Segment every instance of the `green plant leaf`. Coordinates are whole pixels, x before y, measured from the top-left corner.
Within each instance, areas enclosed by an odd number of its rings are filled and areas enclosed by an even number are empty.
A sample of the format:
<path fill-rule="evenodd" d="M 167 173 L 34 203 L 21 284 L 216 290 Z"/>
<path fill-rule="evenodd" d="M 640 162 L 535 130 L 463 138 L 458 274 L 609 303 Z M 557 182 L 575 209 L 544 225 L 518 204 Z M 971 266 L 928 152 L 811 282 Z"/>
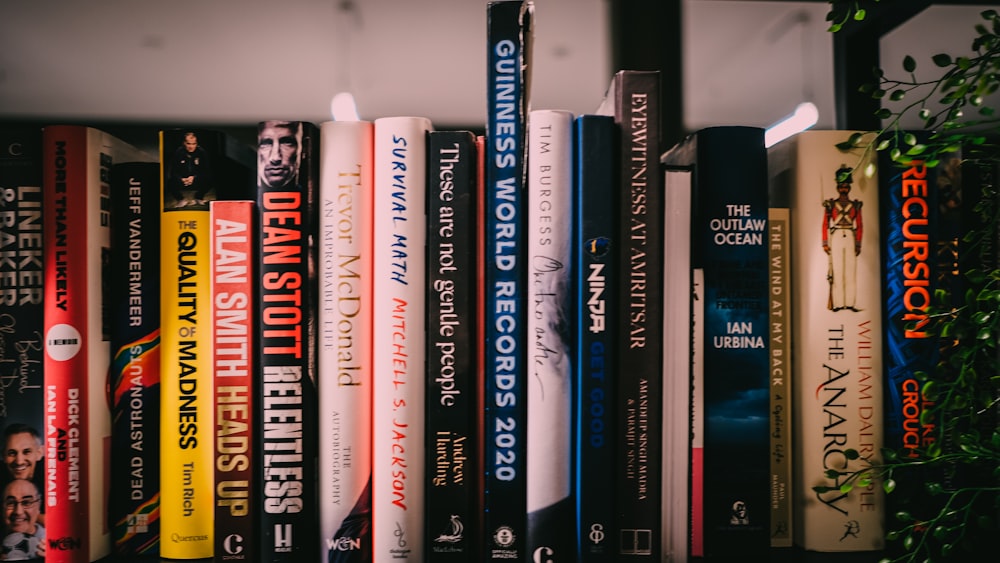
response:
<path fill-rule="evenodd" d="M 937 397 L 937 381 L 932 380 L 925 382 L 922 387 L 920 392 L 923 397 L 927 400 L 934 401 Z"/>
<path fill-rule="evenodd" d="M 952 60 L 951 56 L 945 53 L 941 53 L 933 56 L 932 61 L 939 67 L 946 67 L 952 65 Z"/>
<path fill-rule="evenodd" d="M 915 70 L 916 66 L 916 61 L 911 55 L 906 55 L 903 60 L 902 65 L 904 70 L 911 73 Z"/>

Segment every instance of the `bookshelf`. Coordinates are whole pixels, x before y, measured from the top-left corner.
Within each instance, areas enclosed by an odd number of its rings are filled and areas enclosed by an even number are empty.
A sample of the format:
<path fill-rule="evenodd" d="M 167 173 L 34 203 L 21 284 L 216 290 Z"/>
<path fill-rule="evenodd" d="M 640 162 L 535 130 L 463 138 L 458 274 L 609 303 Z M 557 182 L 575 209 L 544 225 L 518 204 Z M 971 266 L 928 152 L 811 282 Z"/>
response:
<path fill-rule="evenodd" d="M 870 12 L 868 23 L 834 37 L 834 65 L 838 128 L 859 129 L 878 128 L 878 123 L 872 115 L 877 107 L 876 102 L 856 93 L 858 85 L 869 78 L 868 70 L 879 64 L 878 45 L 882 36 L 934 3 L 930 0 L 908 0 L 904 2 L 883 2 Z M 660 0 L 638 0 L 633 2 L 609 2 L 611 30 L 612 68 L 659 69 L 667 76 L 679 76 L 682 26 L 680 2 L 664 2 Z M 157 122 L 124 122 L 112 120 L 100 120 L 95 124 L 151 153 L 156 151 L 155 130 L 164 124 Z M 664 81 L 662 107 L 671 109 L 662 113 L 662 130 L 664 140 L 677 139 L 684 135 L 681 85 L 679 81 Z M 794 550 L 774 550 L 771 561 L 818 563 L 852 563 L 877 559 L 857 554 L 807 554 Z M 204 126 L 223 130 L 250 145 L 254 144 L 256 132 L 252 125 L 214 124 L 208 123 Z M 995 5 L 990 0 L 966 0 L 961 2 L 937 2 L 945 4 Z M 481 129 L 481 125 L 471 125 L 471 129 Z"/>

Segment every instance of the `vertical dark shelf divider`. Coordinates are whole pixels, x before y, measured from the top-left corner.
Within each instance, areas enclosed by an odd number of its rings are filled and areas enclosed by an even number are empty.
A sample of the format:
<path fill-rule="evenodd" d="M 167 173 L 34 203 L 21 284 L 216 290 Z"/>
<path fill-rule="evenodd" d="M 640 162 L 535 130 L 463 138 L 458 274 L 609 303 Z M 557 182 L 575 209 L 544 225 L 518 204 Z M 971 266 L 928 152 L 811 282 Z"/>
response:
<path fill-rule="evenodd" d="M 881 107 L 879 101 L 857 91 L 861 85 L 874 80 L 873 69 L 880 67 L 879 42 L 883 36 L 932 4 L 932 0 L 896 0 L 869 5 L 865 21 L 851 22 L 833 35 L 836 124 L 837 129 L 864 130 L 878 130 L 882 122 L 874 115 Z"/>
<path fill-rule="evenodd" d="M 612 72 L 623 69 L 661 71 L 661 150 L 670 146 L 685 136 L 683 124 L 683 81 L 681 52 L 682 36 L 681 0 L 617 0 L 608 2 L 611 28 L 612 58 Z"/>

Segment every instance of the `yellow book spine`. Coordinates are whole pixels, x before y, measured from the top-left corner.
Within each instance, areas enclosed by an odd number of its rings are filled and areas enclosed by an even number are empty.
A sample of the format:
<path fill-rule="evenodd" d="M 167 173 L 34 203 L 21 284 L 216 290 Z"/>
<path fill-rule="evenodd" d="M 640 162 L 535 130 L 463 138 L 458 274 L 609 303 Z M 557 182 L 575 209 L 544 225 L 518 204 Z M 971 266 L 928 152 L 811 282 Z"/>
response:
<path fill-rule="evenodd" d="M 189 559 L 213 557 L 214 495 L 212 392 L 212 350 L 210 268 L 210 217 L 207 203 L 174 208 L 161 194 L 161 430 L 160 463 L 161 497 L 160 513 L 161 529 L 160 555 L 165 558 Z M 164 147 L 161 136 L 161 161 L 165 163 L 162 152 L 174 147 Z"/>

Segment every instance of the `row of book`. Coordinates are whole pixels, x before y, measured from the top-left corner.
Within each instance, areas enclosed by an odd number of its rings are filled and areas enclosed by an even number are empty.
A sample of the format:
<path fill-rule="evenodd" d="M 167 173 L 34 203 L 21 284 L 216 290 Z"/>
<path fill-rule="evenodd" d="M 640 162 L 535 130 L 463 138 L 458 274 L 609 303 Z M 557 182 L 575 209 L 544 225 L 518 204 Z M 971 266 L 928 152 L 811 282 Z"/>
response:
<path fill-rule="evenodd" d="M 930 297 L 958 268 L 962 204 L 954 165 L 929 172 L 920 162 L 885 179 L 853 173 L 865 160 L 835 148 L 847 131 L 809 132 L 766 152 L 761 129 L 731 126 L 701 130 L 664 153 L 646 182 L 662 177 L 660 217 L 629 221 L 626 210 L 648 200 L 621 189 L 628 135 L 613 116 L 535 109 L 527 125 L 526 242 L 527 314 L 494 322 L 527 325 L 528 381 L 487 395 L 484 366 L 485 140 L 467 131 L 436 131 L 422 118 L 390 118 L 367 122 L 262 122 L 259 133 L 255 187 L 247 158 L 226 158 L 225 137 L 205 130 L 163 130 L 161 157 L 128 163 L 140 154 L 95 128 L 56 126 L 3 136 L 16 158 L 3 162 L 4 238 L 12 278 L 4 351 L 17 350 L 5 389 L 7 448 L 27 451 L 24 479 L 35 480 L 41 522 L 67 551 L 89 545 L 91 559 L 103 551 L 79 526 L 103 520 L 102 499 L 110 499 L 111 533 L 121 553 L 171 553 L 161 530 L 232 558 L 312 535 L 313 548 L 360 552 L 378 545 L 378 529 L 409 530 L 406 546 L 432 561 L 522 545 L 484 527 L 489 426 L 480 418 L 485 400 L 502 395 L 526 402 L 527 412 L 507 420 L 527 426 L 522 464 L 503 465 L 525 473 L 522 523 L 527 545 L 580 560 L 667 552 L 680 559 L 793 544 L 824 551 L 881 549 L 885 501 L 876 482 L 847 495 L 833 476 L 832 494 L 809 493 L 829 471 L 857 468 L 848 448 L 874 460 L 884 442 L 917 451 L 936 436 L 919 414 L 913 372 L 931 369 L 945 347 L 926 343 Z M 663 341 L 637 398 L 627 397 L 626 350 L 643 335 L 621 289 L 644 287 L 626 274 L 638 255 L 646 269 L 661 271 L 663 312 L 651 315 Z M 645 516 L 626 503 L 631 478 L 654 506 Z M 613 83 L 645 82 L 655 92 L 658 75 L 625 71 Z M 266 526 L 267 508 L 313 516 Z M 660 247 L 662 261 L 624 244 L 626 235 Z M 198 517 L 190 532 L 170 520 L 167 499 L 177 499 L 175 518 Z M 618 520 L 622 511 L 646 520 L 644 534 Z M 112 409 L 101 409 L 106 372 Z M 85 351 L 92 366 L 66 368 Z M 196 179 L 171 191 L 171 178 Z M 208 456 L 185 458 L 199 444 Z M 403 529 L 403 515 L 419 521 Z"/>
<path fill-rule="evenodd" d="M 117 551 L 188 557 L 162 536 L 208 545 L 198 556 L 255 557 L 266 549 L 365 551 L 378 545 L 380 529 L 393 538 L 388 553 L 429 560 L 468 559 L 523 545 L 580 560 L 664 552 L 681 559 L 797 544 L 821 551 L 881 549 L 886 505 L 877 482 L 846 494 L 837 480 L 857 465 L 848 448 L 875 460 L 883 442 L 916 452 L 936 438 L 931 423 L 921 419 L 914 372 L 931 369 L 945 349 L 925 329 L 932 293 L 956 282 L 962 222 L 972 221 L 954 165 L 880 170 L 882 177 L 854 173 L 867 165 L 863 156 L 836 150 L 848 131 L 809 132 L 766 152 L 760 128 L 724 127 L 701 130 L 664 153 L 637 193 L 622 190 L 630 138 L 619 116 L 535 109 L 526 125 L 525 264 L 509 264 L 527 279 L 524 317 L 500 316 L 493 324 L 527 326 L 527 381 L 499 380 L 489 396 L 484 364 L 486 232 L 485 201 L 485 139 L 466 131 L 436 131 L 422 118 L 390 118 L 367 122 L 262 122 L 259 132 L 255 186 L 247 153 L 211 130 L 163 130 L 160 158 L 145 156 L 99 130 L 74 125 L 4 132 L 9 155 L 2 168 L 4 245 L 12 284 L 5 300 L 5 387 L 7 448 L 27 453 L 5 480 L 32 480 L 50 550 L 84 550 L 92 560 L 112 544 L 86 533 L 87 523 L 106 521 L 102 499 L 110 499 L 111 532 Z M 503 430 L 526 424 L 521 462 L 492 467 L 497 479 L 525 473 L 521 500 L 494 496 L 498 512 L 523 502 L 521 529 L 506 536 L 485 527 L 490 455 L 479 448 L 492 437 L 482 407 L 493 398 L 527 403 Z M 646 331 L 661 334 L 651 371 L 628 398 L 630 368 L 620 362 Z M 625 71 L 612 83 L 632 92 L 636 80 L 655 92 L 658 75 Z M 635 315 L 624 288 L 643 293 L 641 306 L 662 295 L 663 311 Z M 627 503 L 630 481 L 654 507 L 643 515 Z M 626 236 L 656 246 L 661 257 L 626 246 Z M 267 508 L 308 519 L 267 522 Z M 811 492 L 835 468 L 830 493 Z M 659 206 L 640 222 L 626 210 Z M 102 410 L 106 372 L 112 408 Z M 623 525 L 622 512 L 647 521 Z M 649 270 L 628 279 L 637 261 Z M 207 457 L 185 457 L 199 445 Z"/>

